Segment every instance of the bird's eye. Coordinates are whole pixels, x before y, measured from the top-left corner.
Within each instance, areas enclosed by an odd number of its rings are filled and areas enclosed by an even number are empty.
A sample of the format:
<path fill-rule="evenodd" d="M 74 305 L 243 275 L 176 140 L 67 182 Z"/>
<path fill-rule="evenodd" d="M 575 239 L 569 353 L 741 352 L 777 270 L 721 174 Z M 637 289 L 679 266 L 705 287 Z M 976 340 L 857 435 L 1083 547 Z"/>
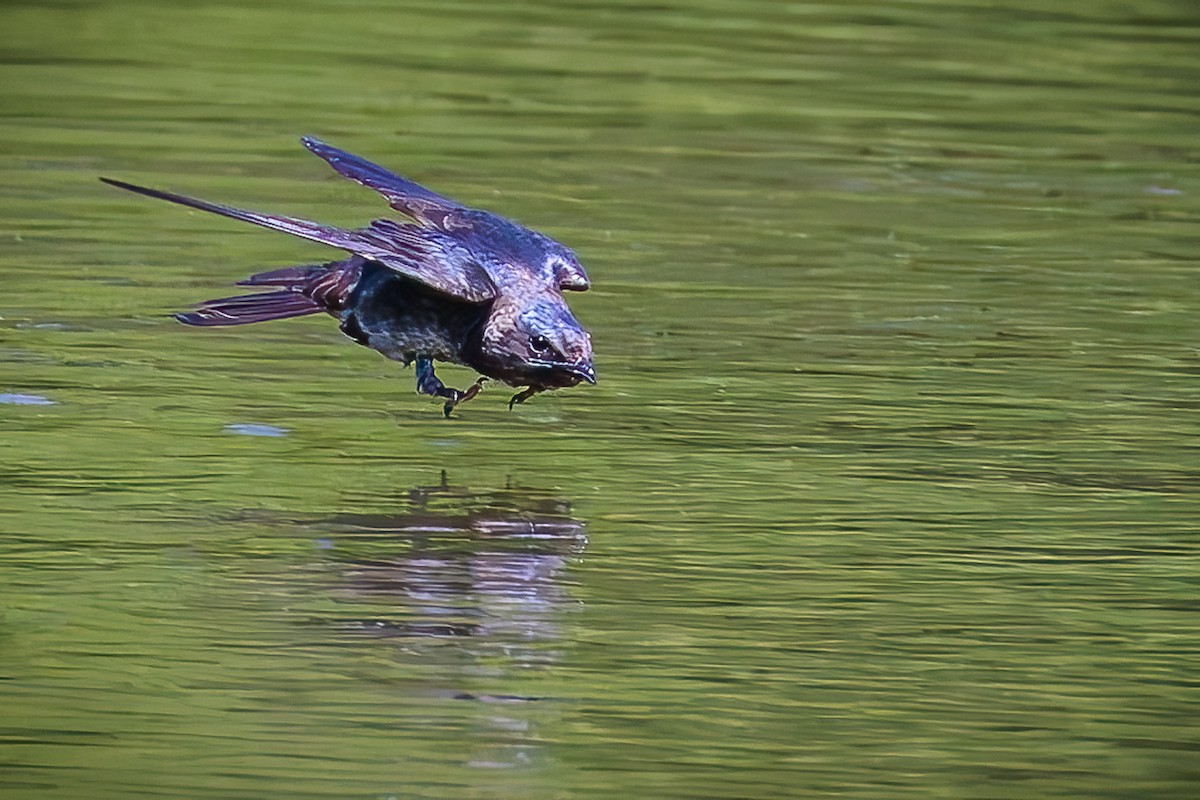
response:
<path fill-rule="evenodd" d="M 551 347 L 551 342 L 544 336 L 538 335 L 531 338 L 530 343 L 533 350 L 537 352 L 547 352 Z"/>

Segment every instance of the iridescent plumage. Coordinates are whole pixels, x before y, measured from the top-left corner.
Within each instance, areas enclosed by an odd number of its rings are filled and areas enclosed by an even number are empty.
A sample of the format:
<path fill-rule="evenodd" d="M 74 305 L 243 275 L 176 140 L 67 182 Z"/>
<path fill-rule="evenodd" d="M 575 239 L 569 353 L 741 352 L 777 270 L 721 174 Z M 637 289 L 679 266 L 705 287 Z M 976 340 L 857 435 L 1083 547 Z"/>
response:
<path fill-rule="evenodd" d="M 104 182 L 131 191 L 266 227 L 347 251 L 349 258 L 318 265 L 284 268 L 250 276 L 241 285 L 275 287 L 273 291 L 206 301 L 193 311 L 175 315 L 183 323 L 199 326 L 227 326 L 326 312 L 338 318 L 343 332 L 355 341 L 405 364 L 416 362 L 418 391 L 445 398 L 444 414 L 477 394 L 485 377 L 526 388 L 510 400 L 510 407 L 541 391 L 595 381 L 590 338 L 568 308 L 561 292 L 587 290 L 589 281 L 573 252 L 555 240 L 491 212 L 463 206 L 366 160 L 306 136 L 302 142 L 340 174 L 377 191 L 411 222 L 378 219 L 362 228 L 348 230 L 295 218 L 249 211 L 105 178 Z M 466 365 L 484 375 L 466 392 L 445 387 L 433 371 L 434 360 Z"/>

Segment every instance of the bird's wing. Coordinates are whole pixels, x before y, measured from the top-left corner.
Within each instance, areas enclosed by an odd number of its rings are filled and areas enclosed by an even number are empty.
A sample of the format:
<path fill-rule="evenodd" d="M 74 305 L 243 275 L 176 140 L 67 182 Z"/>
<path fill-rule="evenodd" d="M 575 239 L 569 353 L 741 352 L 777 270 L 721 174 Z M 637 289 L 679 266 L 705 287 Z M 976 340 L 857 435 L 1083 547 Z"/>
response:
<path fill-rule="evenodd" d="M 325 143 L 313 137 L 306 136 L 301 139 L 306 148 L 323 159 L 336 171 L 343 176 L 379 192 L 393 208 L 424 224 L 447 230 L 454 222 L 455 212 L 463 210 L 463 206 L 418 184 L 400 176 L 372 162 Z"/>
<path fill-rule="evenodd" d="M 366 229 L 346 230 L 292 217 L 254 212 L 106 178 L 100 178 L 105 183 L 137 193 L 254 224 L 341 249 L 381 263 L 398 272 L 446 294 L 468 302 L 481 303 L 495 299 L 497 290 L 484 268 L 459 248 L 451 248 L 451 238 L 432 230 L 400 225 L 386 220 L 377 221 Z M 435 237 L 423 242 L 422 233 Z"/>
<path fill-rule="evenodd" d="M 440 231 L 380 218 L 360 233 L 378 248 L 374 260 L 396 271 L 452 296 L 471 302 L 481 303 L 494 299 L 498 294 L 497 288 L 486 270 L 474 256 L 454 238 Z"/>
<path fill-rule="evenodd" d="M 306 136 L 301 139 L 306 148 L 323 159 L 339 174 L 375 190 L 385 197 L 392 207 L 427 226 L 451 233 L 456 229 L 485 230 L 499 218 L 492 213 L 466 207 L 396 174 L 374 163 L 323 142 L 313 137 Z M 589 289 L 590 283 L 583 269 L 573 257 L 562 260 L 553 267 L 553 278 L 561 290 L 582 291 Z M 505 225 L 513 225 L 508 220 L 502 220 Z"/>
<path fill-rule="evenodd" d="M 569 259 L 564 258 L 555 262 L 552 268 L 555 280 L 561 290 L 580 291 L 587 291 L 590 287 L 590 282 L 583 268 L 573 256 Z"/>
<path fill-rule="evenodd" d="M 249 211 L 173 193 L 140 186 L 113 179 L 101 177 L 102 182 L 129 191 L 258 225 L 353 252 L 360 244 L 354 232 L 301 219 Z"/>

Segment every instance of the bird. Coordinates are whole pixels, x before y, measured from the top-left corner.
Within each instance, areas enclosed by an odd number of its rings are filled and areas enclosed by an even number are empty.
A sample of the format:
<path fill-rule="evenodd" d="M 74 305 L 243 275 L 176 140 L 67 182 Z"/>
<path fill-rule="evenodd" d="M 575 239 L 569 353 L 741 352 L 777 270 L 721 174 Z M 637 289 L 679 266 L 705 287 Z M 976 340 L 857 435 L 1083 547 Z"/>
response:
<path fill-rule="evenodd" d="M 342 176 L 378 192 L 406 220 L 376 219 L 361 228 L 345 229 L 293 217 L 246 210 L 102 176 L 103 184 L 279 231 L 346 251 L 348 257 L 330 262 L 287 267 L 251 275 L 237 284 L 269 290 L 209 300 L 173 316 L 184 325 L 207 327 L 240 325 L 325 312 L 338 319 L 340 330 L 352 340 L 406 366 L 414 364 L 418 392 L 442 399 L 444 417 L 479 393 L 488 378 L 522 389 L 508 401 L 509 410 L 542 391 L 596 382 L 591 337 L 568 308 L 563 292 L 588 290 L 591 282 L 574 252 L 553 238 L 492 212 L 463 205 L 365 159 L 306 135 L 300 142 Z M 467 390 L 450 389 L 437 377 L 434 364 L 439 361 L 468 366 L 480 375 Z"/>

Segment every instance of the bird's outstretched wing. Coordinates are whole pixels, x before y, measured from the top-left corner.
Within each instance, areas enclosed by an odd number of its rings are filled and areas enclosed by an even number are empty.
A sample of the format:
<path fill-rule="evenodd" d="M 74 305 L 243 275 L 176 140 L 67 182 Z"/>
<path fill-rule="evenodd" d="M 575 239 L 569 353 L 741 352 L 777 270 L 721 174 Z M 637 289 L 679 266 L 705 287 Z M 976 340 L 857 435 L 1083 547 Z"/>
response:
<path fill-rule="evenodd" d="M 338 248 L 377 262 L 443 293 L 470 303 L 483 303 L 496 298 L 497 290 L 484 268 L 458 247 L 451 247 L 452 241 L 437 231 L 381 220 L 362 230 L 346 230 L 301 219 L 244 210 L 168 192 L 143 187 L 113 179 L 100 178 L 105 183 L 137 193 L 254 224 Z"/>
<path fill-rule="evenodd" d="M 473 302 L 483 302 L 494 299 L 498 294 L 496 286 L 485 269 L 474 256 L 453 237 L 435 229 L 425 228 L 410 224 L 401 224 L 389 219 L 376 219 L 367 228 L 357 232 L 376 246 L 380 255 L 372 258 L 394 270 L 454 296 Z"/>
<path fill-rule="evenodd" d="M 424 224 L 446 230 L 454 224 L 455 212 L 463 210 L 463 206 L 416 183 L 400 176 L 372 162 L 325 143 L 313 137 L 305 136 L 300 139 L 305 147 L 323 159 L 339 174 L 377 191 L 386 199 L 391 207 Z"/>

